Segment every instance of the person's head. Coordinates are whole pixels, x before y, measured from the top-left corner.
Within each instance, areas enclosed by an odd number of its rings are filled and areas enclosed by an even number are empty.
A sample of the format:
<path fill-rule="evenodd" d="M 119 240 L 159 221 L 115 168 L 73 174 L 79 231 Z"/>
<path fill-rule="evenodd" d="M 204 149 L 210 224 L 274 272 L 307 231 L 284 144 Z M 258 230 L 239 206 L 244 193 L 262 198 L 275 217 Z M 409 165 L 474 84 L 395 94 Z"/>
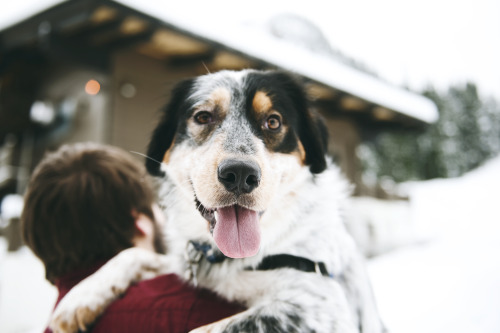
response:
<path fill-rule="evenodd" d="M 25 242 L 43 262 L 45 266 L 47 279 L 52 282 L 57 278 L 76 269 L 84 268 L 102 260 L 109 259 L 122 250 L 135 245 L 154 241 L 154 249 L 159 252 L 163 252 L 161 237 L 153 209 L 155 197 L 151 182 L 144 167 L 126 152 L 118 148 L 91 143 L 82 143 L 64 146 L 44 158 L 34 171 L 27 190 L 22 218 L 22 231 Z"/>

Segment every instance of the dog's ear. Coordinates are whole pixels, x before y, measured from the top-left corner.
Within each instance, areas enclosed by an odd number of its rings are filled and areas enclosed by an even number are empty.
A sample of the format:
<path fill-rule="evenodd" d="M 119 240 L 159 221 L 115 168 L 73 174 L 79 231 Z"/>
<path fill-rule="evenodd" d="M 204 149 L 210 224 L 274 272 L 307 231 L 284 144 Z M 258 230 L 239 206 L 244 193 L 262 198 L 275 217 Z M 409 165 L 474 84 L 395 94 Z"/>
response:
<path fill-rule="evenodd" d="M 322 172 L 327 168 L 326 158 L 328 139 L 328 131 L 323 119 L 320 114 L 311 110 L 307 109 L 302 113 L 303 117 L 302 121 L 299 125 L 299 138 L 304 148 L 306 156 L 306 164 L 310 166 L 310 171 L 317 174 Z"/>
<path fill-rule="evenodd" d="M 293 102 L 298 114 L 297 130 L 299 139 L 304 147 L 306 157 L 305 158 L 306 165 L 309 165 L 311 173 L 320 173 L 325 170 L 327 165 L 325 155 L 327 153 L 328 135 L 328 131 L 323 119 L 320 114 L 309 108 L 309 101 L 304 86 L 298 78 L 288 73 L 278 72 L 278 76 L 281 76 L 280 81 L 285 84 L 285 88 Z"/>
<path fill-rule="evenodd" d="M 178 83 L 174 89 L 173 89 L 170 101 L 163 111 L 163 115 L 153 133 L 148 147 L 147 154 L 148 157 L 145 163 L 147 171 L 154 176 L 163 176 L 164 173 L 161 169 L 161 162 L 163 159 L 165 154 L 172 144 L 179 125 L 181 115 L 183 114 L 184 104 L 188 97 L 194 82 L 193 78 Z"/>

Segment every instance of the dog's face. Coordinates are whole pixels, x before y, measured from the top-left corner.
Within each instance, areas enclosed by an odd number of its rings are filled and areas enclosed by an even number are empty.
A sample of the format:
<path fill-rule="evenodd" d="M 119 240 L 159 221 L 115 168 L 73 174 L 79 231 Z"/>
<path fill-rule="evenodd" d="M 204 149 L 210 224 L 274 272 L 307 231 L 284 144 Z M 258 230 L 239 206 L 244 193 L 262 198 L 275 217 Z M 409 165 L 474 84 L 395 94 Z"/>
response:
<path fill-rule="evenodd" d="M 193 200 L 193 208 L 197 208 L 208 223 L 207 232 L 211 233 L 217 246 L 226 256 L 237 258 L 252 256 L 258 252 L 260 244 L 260 218 L 282 185 L 293 181 L 294 175 L 306 164 L 314 174 L 325 170 L 326 130 L 319 118 L 308 111 L 305 95 L 300 85 L 289 75 L 279 72 L 244 71 L 240 72 L 223 71 L 183 82 L 174 89 L 172 99 L 166 110 L 164 117 L 154 132 L 147 155 L 153 159 L 162 161 L 174 183 Z M 155 175 L 162 175 L 160 165 L 148 159 L 146 163 L 148 170 Z"/>

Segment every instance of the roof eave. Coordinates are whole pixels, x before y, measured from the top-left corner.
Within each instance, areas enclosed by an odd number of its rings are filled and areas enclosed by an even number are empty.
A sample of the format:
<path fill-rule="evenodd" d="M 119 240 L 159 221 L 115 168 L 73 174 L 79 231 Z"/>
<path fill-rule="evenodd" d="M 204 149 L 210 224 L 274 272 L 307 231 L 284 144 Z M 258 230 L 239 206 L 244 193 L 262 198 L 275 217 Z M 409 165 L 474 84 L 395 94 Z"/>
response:
<path fill-rule="evenodd" d="M 178 28 L 195 36 L 223 46 L 245 55 L 296 73 L 333 88 L 358 97 L 368 102 L 381 106 L 425 123 L 432 123 L 438 120 L 438 111 L 436 106 L 430 99 L 395 86 L 343 64 L 332 58 L 316 54 L 282 40 L 276 38 L 265 32 L 243 26 L 230 26 L 231 33 L 227 33 L 227 28 L 214 25 L 202 25 L 188 18 L 167 10 L 160 10 L 152 3 L 129 0 L 113 0 L 116 2 L 135 9 Z"/>

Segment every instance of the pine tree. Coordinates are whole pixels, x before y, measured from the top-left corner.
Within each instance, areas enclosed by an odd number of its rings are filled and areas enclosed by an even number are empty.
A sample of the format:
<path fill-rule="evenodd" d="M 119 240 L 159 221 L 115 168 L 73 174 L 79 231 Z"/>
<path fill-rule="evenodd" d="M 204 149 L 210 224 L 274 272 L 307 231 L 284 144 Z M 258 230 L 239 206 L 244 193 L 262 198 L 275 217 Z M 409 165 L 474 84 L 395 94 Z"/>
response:
<path fill-rule="evenodd" d="M 363 144 L 364 156 L 374 156 L 374 161 L 362 163 L 367 167 L 372 168 L 371 173 L 375 173 L 378 178 L 389 177 L 398 182 L 414 179 L 424 179 L 456 177 L 479 166 L 487 159 L 500 153 L 500 106 L 498 102 L 491 98 L 483 102 L 478 93 L 476 85 L 468 82 L 465 86 L 451 86 L 446 93 L 440 93 L 433 88 L 427 88 L 422 94 L 434 101 L 439 111 L 439 120 L 434 124 L 430 125 L 426 131 L 420 134 L 410 133 L 384 133 L 378 136 L 375 141 Z"/>

